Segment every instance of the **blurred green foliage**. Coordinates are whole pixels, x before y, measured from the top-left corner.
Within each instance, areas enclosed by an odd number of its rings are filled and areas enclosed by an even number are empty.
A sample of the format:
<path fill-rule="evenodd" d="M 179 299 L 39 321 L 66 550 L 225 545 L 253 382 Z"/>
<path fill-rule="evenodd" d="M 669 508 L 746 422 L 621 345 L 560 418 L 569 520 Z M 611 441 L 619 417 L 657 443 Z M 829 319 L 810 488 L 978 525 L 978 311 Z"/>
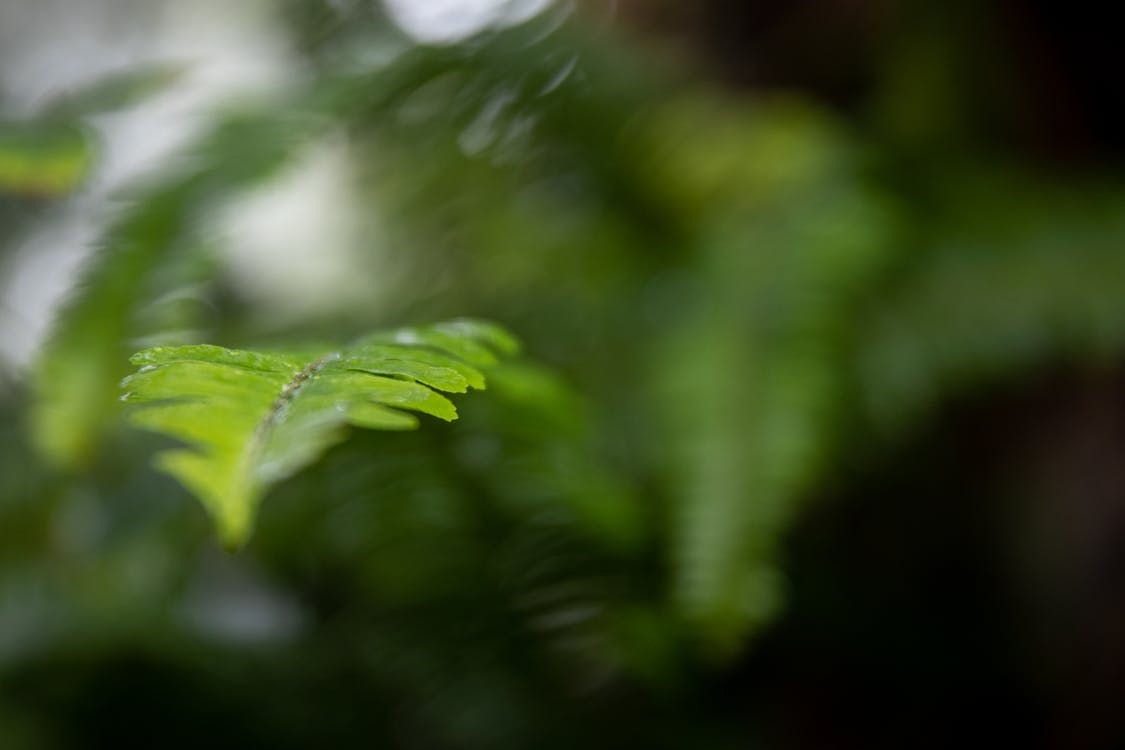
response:
<path fill-rule="evenodd" d="M 19 198 L 50 199 L 65 196 L 78 188 L 94 167 L 96 150 L 85 125 L 91 116 L 132 106 L 172 85 L 182 72 L 177 66 L 157 65 L 105 76 L 84 87 L 57 96 L 42 105 L 32 118 L 6 119 L 0 106 L 0 195 Z"/>
<path fill-rule="evenodd" d="M 406 747 L 744 746 L 756 731 L 714 697 L 716 677 L 745 658 L 791 597 L 781 551 L 801 511 L 848 482 L 857 487 L 957 395 L 1059 366 L 1107 369 L 1125 357 L 1125 195 L 1103 178 L 1053 179 L 1022 166 L 918 148 L 942 122 L 888 109 L 886 143 L 799 96 L 734 97 L 653 61 L 647 52 L 551 13 L 444 48 L 412 46 L 367 8 L 339 18 L 317 2 L 293 5 L 307 70 L 289 89 L 224 113 L 186 154 L 128 197 L 28 377 L 4 399 L 0 461 L 0 745 L 36 747 L 124 745 L 309 747 L 385 743 Z M 519 361 L 490 370 L 488 392 L 465 403 L 460 421 L 401 435 L 361 432 L 276 488 L 262 507 L 257 535 L 235 558 L 218 551 L 201 513 L 180 489 L 147 468 L 153 439 L 123 430 L 117 387 L 135 342 L 283 348 L 304 340 L 352 338 L 373 327 L 457 315 L 487 316 L 513 329 L 542 367 Z M 277 176 L 305 150 L 330 137 L 345 143 L 372 256 L 384 278 L 368 304 L 273 329 L 223 271 L 213 219 L 226 203 Z M 80 139 L 39 128 L 0 136 L 0 189 L 16 194 L 69 191 L 88 167 Z M 170 291 L 202 284 L 211 307 L 168 305 Z"/>
<path fill-rule="evenodd" d="M 0 189 L 12 194 L 38 196 L 55 196 L 73 190 L 89 170 L 91 158 L 90 149 L 80 130 L 69 124 L 61 124 L 50 128 L 38 123 L 9 122 L 0 124 Z"/>

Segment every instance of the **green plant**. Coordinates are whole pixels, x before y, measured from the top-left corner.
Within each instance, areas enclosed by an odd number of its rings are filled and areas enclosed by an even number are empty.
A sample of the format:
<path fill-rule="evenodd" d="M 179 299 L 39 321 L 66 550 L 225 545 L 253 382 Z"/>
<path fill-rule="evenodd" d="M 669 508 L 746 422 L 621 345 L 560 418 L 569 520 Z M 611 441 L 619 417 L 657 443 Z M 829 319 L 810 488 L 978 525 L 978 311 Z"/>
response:
<path fill-rule="evenodd" d="M 530 588 L 564 587 L 583 602 L 613 599 L 621 606 L 584 624 L 584 654 L 604 672 L 668 680 L 701 653 L 729 662 L 784 609 L 787 581 L 779 558 L 793 522 L 843 471 L 863 472 L 863 450 L 894 443 L 963 390 L 1062 362 L 1098 365 L 1123 351 L 1119 192 L 1107 185 L 1051 186 L 1015 168 L 997 176 L 949 165 L 912 174 L 913 193 L 884 174 L 889 160 L 846 123 L 805 102 L 762 96 L 748 102 L 679 85 L 676 76 L 638 64 L 644 55 L 572 25 L 542 20 L 446 48 L 411 47 L 361 23 L 336 25 L 307 49 L 308 77 L 270 98 L 218 113 L 199 140 L 133 193 L 112 223 L 32 372 L 31 429 L 44 455 L 80 476 L 122 441 L 117 385 L 132 353 L 145 370 L 126 379 L 130 400 L 146 402 L 130 419 L 190 445 L 162 453 L 157 462 L 203 499 L 229 545 L 245 542 L 259 500 L 269 487 L 283 500 L 258 520 L 273 531 L 254 538 L 278 560 L 303 543 L 382 582 L 369 559 L 408 569 L 411 556 L 386 551 L 426 520 L 377 509 L 379 552 L 329 533 L 330 513 L 319 503 L 298 511 L 293 497 L 332 485 L 327 503 L 392 496 L 449 513 L 458 566 L 488 568 L 476 534 L 496 542 L 549 518 L 559 548 L 578 551 Z M 379 292 L 340 315 L 269 329 L 224 275 L 212 222 L 231 202 L 277 177 L 326 138 L 348 153 L 357 202 L 371 208 L 363 250 L 380 264 Z M 465 313 L 505 322 L 550 368 L 489 370 L 490 392 L 466 403 L 466 417 L 449 430 L 437 424 L 397 443 L 370 434 L 328 451 L 344 423 L 395 428 L 414 418 L 378 408 L 393 396 L 407 407 L 451 417 L 440 390 L 457 391 L 476 382 L 475 369 L 438 376 L 417 357 L 452 356 L 474 369 L 476 355 L 437 341 L 439 349 L 288 349 L 295 340 L 345 340 L 401 321 L 442 319 Z M 437 573 L 413 592 L 441 609 L 446 593 Z M 358 357 L 375 376 L 346 376 L 339 368 Z M 144 442 L 126 463 L 138 474 L 152 446 Z M 185 286 L 211 307 L 182 305 Z M 612 597 L 587 581 L 618 580 Z M 349 56 L 355 48 L 384 50 L 387 55 Z M 329 395 L 351 413 L 322 409 Z M 364 386 L 385 388 L 370 405 Z"/>
<path fill-rule="evenodd" d="M 464 320 L 373 335 L 346 349 L 309 354 L 236 351 L 213 346 L 154 347 L 135 354 L 130 361 L 141 369 L 123 380 L 124 400 L 149 406 L 131 414 L 132 423 L 185 440 L 191 448 L 163 452 L 156 463 L 198 496 L 215 518 L 222 537 L 229 546 L 239 547 L 249 535 L 254 513 L 264 490 L 308 464 L 341 438 L 344 424 L 374 429 L 402 430 L 417 427 L 418 419 L 401 410 L 419 411 L 451 422 L 457 415 L 454 405 L 437 391 L 460 393 L 486 385 L 479 367 L 496 363 L 492 349 L 509 354 L 517 348 L 514 339 L 501 329 L 475 321 Z"/>

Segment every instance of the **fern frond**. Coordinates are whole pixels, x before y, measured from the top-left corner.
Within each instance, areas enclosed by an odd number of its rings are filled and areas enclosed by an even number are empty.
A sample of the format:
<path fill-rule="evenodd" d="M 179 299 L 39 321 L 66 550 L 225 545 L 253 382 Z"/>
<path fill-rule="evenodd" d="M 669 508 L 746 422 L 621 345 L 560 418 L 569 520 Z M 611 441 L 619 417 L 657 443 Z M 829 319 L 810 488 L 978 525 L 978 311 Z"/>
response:
<path fill-rule="evenodd" d="M 157 455 L 156 466 L 174 477 L 201 500 L 216 521 L 221 538 L 228 546 L 237 547 L 248 538 L 257 506 L 268 488 L 314 461 L 329 447 L 342 439 L 346 425 L 375 429 L 412 429 L 419 425 L 413 411 L 452 421 L 458 416 L 453 403 L 439 392 L 460 393 L 486 385 L 481 370 L 517 348 L 515 339 L 497 326 L 480 321 L 460 320 L 373 335 L 346 349 L 311 355 L 242 351 L 207 345 L 151 348 L 137 353 L 130 360 L 141 369 L 124 379 L 125 401 L 146 405 L 129 415 L 135 425 L 180 439 L 190 447 L 167 450 Z"/>
<path fill-rule="evenodd" d="M 655 405 L 669 435 L 665 451 L 668 486 L 674 489 L 673 600 L 713 658 L 727 659 L 745 645 L 746 637 L 776 614 L 784 600 L 784 579 L 778 567 L 778 543 L 827 467 L 846 382 L 842 360 L 854 310 L 894 257 L 893 216 L 884 198 L 857 179 L 854 155 L 829 122 L 810 111 L 783 105 L 748 116 L 729 112 L 724 121 L 705 106 L 690 103 L 670 112 L 665 152 L 681 179 L 673 184 L 683 197 L 671 200 L 701 213 L 695 222 L 704 293 L 678 317 L 654 352 L 659 366 L 654 383 Z M 679 150 L 678 143 L 700 144 L 681 135 L 692 121 L 713 133 L 707 154 Z M 728 207 L 712 196 L 726 196 Z"/>

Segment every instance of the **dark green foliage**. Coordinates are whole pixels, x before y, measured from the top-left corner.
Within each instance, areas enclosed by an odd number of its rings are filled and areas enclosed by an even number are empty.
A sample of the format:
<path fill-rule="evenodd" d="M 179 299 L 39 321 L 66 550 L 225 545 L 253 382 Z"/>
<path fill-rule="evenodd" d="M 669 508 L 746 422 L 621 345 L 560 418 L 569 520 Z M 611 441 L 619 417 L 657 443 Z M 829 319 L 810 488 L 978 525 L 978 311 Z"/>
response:
<path fill-rule="evenodd" d="M 330 55 L 316 58 L 318 81 L 290 93 L 283 118 L 269 108 L 230 118 L 196 146 L 184 170 L 166 175 L 118 220 L 84 287 L 64 311 L 40 366 L 37 432 L 49 454 L 73 459 L 87 455 L 115 414 L 107 385 L 120 376 L 124 342 L 141 337 L 175 342 L 143 322 L 152 300 L 185 275 L 167 272 L 174 256 L 207 258 L 199 232 L 206 216 L 230 196 L 276 171 L 318 135 L 344 123 L 371 197 L 389 210 L 381 230 L 413 251 L 395 267 L 401 284 L 387 293 L 397 317 L 433 316 L 480 308 L 517 323 L 547 359 L 570 371 L 602 408 L 594 419 L 620 474 L 610 485 L 632 480 L 661 487 L 653 501 L 667 517 L 665 530 L 617 528 L 619 539 L 667 539 L 668 601 L 688 620 L 709 652 L 730 655 L 784 603 L 784 578 L 774 563 L 777 545 L 802 504 L 839 457 L 840 426 L 900 422 L 972 380 L 1050 356 L 1057 347 L 1004 348 L 1019 336 L 1003 320 L 1037 331 L 1051 329 L 1042 316 L 1097 313 L 1107 334 L 1089 340 L 1062 332 L 1066 345 L 1114 350 L 1112 294 L 1089 294 L 1088 279 L 1113 279 L 1118 255 L 1103 251 L 1090 276 L 1074 277 L 1072 302 L 1053 303 L 1061 255 L 1053 246 L 990 261 L 971 244 L 1007 242 L 950 199 L 944 227 L 963 238 L 912 237 L 912 217 L 866 177 L 862 151 L 834 120 L 792 100 L 761 101 L 752 110 L 694 94 L 656 94 L 628 54 L 596 45 L 567 28 L 546 34 L 535 23 L 454 48 L 412 48 L 369 68 Z M 965 340 L 923 328 L 949 320 L 940 308 L 949 296 L 962 297 Z M 588 486 L 578 493 L 593 524 L 624 524 L 602 513 Z M 980 293 L 967 296 L 934 284 L 980 278 Z M 958 358 L 984 356 L 994 363 L 968 376 Z M 975 309 L 974 300 L 998 302 L 1004 317 Z M 1016 277 L 1007 263 L 1049 264 Z M 1013 296 L 1003 289 L 1009 283 L 1027 284 Z"/>
<path fill-rule="evenodd" d="M 225 115 L 177 161 L 129 195 L 29 379 L 36 399 L 3 434 L 17 443 L 28 420 L 46 456 L 83 471 L 59 476 L 22 445 L 0 456 L 0 612 L 26 612 L 0 639 L 0 666 L 15 665 L 0 694 L 29 717 L 17 730 L 49 737 L 55 712 L 69 712 L 63 742 L 93 730 L 110 745 L 136 738 L 98 719 L 168 683 L 230 727 L 230 743 L 281 747 L 374 742 L 410 747 L 745 746 L 772 717 L 772 679 L 786 682 L 798 705 L 818 683 L 819 656 L 838 638 L 892 643 L 891 662 L 905 673 L 939 651 L 910 638 L 951 620 L 972 632 L 973 610 L 883 633 L 880 612 L 834 591 L 837 558 L 793 561 L 792 530 L 839 498 L 939 505 L 956 481 L 915 498 L 907 481 L 885 490 L 877 478 L 905 455 L 953 474 L 960 461 L 910 444 L 962 398 L 1059 370 L 1112 372 L 1125 358 L 1125 229 L 1121 186 L 1088 178 L 1070 181 L 1000 164 L 986 171 L 937 151 L 904 176 L 893 146 L 800 98 L 708 92 L 648 63 L 648 54 L 552 16 L 446 47 L 411 46 L 378 26 L 312 2 L 317 32 L 302 27 L 307 78 L 274 99 Z M 346 312 L 274 325 L 223 275 L 208 225 L 236 197 L 269 180 L 324 138 L 342 149 L 352 170 L 372 291 Z M 187 445 L 159 446 L 156 464 L 201 499 L 235 556 L 215 551 L 203 515 L 182 491 L 147 468 L 154 438 L 118 429 L 129 353 L 146 345 L 125 382 L 128 420 Z M 836 532 L 830 553 L 922 601 L 928 596 L 924 573 L 905 581 L 865 561 L 867 518 Z M 499 329 L 462 322 L 356 339 L 361 332 L 467 313 L 510 325 L 542 366 L 495 359 L 512 347 Z M 192 311 L 161 310 L 160 301 L 186 286 L 217 302 L 205 326 Z M 47 690 L 76 673 L 105 676 L 118 690 L 91 704 L 102 684 Z M 920 532 L 895 530 L 886 546 L 909 549 Z M 821 623 L 860 623 L 861 635 L 820 631 Z M 290 342 L 353 339 L 349 347 L 296 347 Z M 808 671 L 769 661 L 777 644 Z M 443 395 L 483 386 L 489 390 L 456 404 Z M 190 725 L 174 704 L 150 713 Z M 418 412 L 440 418 L 412 432 Z"/>

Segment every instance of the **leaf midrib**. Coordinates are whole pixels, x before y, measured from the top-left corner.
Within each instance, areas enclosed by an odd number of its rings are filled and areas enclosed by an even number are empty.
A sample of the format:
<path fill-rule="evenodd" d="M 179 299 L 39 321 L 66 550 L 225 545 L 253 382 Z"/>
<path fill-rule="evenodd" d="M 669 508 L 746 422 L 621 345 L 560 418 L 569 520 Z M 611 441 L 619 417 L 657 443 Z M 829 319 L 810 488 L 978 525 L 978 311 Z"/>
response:
<path fill-rule="evenodd" d="M 276 426 L 287 406 L 295 400 L 304 386 L 308 383 L 330 362 L 340 358 L 340 352 L 330 352 L 312 361 L 294 375 L 292 379 L 286 382 L 266 413 L 257 424 L 253 433 L 242 452 L 239 464 L 238 479 L 244 486 L 257 488 L 261 484 L 253 471 L 268 440 L 271 432 Z"/>

